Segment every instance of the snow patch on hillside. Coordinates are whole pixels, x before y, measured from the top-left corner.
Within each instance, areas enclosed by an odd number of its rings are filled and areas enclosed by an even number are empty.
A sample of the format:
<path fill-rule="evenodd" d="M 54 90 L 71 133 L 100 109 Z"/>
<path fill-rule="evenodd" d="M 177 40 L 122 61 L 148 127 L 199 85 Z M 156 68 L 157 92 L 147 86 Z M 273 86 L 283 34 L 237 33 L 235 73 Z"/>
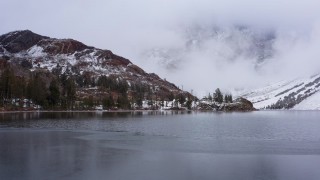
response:
<path fill-rule="evenodd" d="M 301 104 L 298 104 L 292 109 L 297 110 L 320 110 L 320 92 L 318 92 L 316 93 L 300 103 Z"/>
<path fill-rule="evenodd" d="M 34 45 L 36 46 L 31 47 L 27 52 L 31 57 L 39 57 L 44 56 L 47 54 L 43 52 L 43 48 L 40 46 Z"/>

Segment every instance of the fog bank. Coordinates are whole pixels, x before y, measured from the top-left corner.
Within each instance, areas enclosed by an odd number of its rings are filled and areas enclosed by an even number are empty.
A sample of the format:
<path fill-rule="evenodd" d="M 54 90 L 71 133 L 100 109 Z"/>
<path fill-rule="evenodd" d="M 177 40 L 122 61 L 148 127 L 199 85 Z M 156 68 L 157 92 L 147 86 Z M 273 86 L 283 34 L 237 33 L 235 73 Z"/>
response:
<path fill-rule="evenodd" d="M 227 90 L 237 88 L 251 88 L 260 86 L 267 83 L 296 76 L 309 75 L 320 72 L 319 50 L 320 38 L 320 2 L 316 0 L 295 1 L 283 0 L 258 1 L 252 0 L 219 0 L 215 1 L 205 0 L 138 0 L 134 1 L 124 0 L 96 0 L 88 1 L 82 0 L 54 1 L 46 2 L 39 0 L 2 0 L 0 4 L 2 11 L 0 33 L 3 34 L 13 30 L 29 29 L 37 33 L 58 38 L 73 38 L 93 46 L 104 49 L 110 49 L 115 53 L 128 58 L 134 63 L 143 67 L 146 71 L 158 73 L 161 77 L 173 82 L 187 90 L 193 90 L 199 93 L 212 92 L 215 88 L 220 87 Z M 262 37 L 272 34 L 271 40 L 267 44 L 269 48 L 262 48 L 272 52 L 262 61 L 255 52 L 260 52 L 260 50 L 252 50 L 253 45 L 258 45 L 256 40 L 260 33 Z M 217 27 L 223 33 L 218 36 L 211 35 Z M 245 34 L 241 31 L 245 28 Z"/>

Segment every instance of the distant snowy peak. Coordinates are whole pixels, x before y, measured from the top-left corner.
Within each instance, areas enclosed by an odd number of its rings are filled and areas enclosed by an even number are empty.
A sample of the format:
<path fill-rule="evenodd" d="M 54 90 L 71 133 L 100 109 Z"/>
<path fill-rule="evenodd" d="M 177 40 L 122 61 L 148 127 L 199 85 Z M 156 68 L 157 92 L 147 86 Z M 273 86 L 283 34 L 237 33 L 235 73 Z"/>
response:
<path fill-rule="evenodd" d="M 168 46 L 152 47 L 141 54 L 142 56 L 149 60 L 150 59 L 156 61 L 157 63 L 165 68 L 179 67 L 180 64 L 192 54 L 200 52 L 209 56 L 227 61 L 233 61 L 239 58 L 246 59 L 253 61 L 257 66 L 266 60 L 273 57 L 275 51 L 273 47 L 276 37 L 275 32 L 267 30 L 263 31 L 243 26 L 232 26 L 228 27 L 206 26 L 204 27 L 196 25 L 182 28 L 179 32 L 184 43 L 179 46 L 170 47 Z"/>
<path fill-rule="evenodd" d="M 255 108 L 262 109 L 266 108 L 267 109 L 317 109 L 319 105 L 319 98 L 320 82 L 320 74 L 319 74 L 306 78 L 298 78 L 294 80 L 288 81 L 284 81 L 280 82 L 258 89 L 246 92 L 241 94 L 240 96 L 245 97 L 253 103 Z"/>

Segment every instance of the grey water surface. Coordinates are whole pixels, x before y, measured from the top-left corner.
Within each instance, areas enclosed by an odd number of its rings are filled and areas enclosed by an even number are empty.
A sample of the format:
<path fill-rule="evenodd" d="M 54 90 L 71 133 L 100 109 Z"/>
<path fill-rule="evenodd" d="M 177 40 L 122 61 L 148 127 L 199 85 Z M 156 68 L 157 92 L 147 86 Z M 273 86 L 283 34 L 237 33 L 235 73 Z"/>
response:
<path fill-rule="evenodd" d="M 38 112 L 4 113 L 0 114 L 0 179 L 42 179 L 79 179 L 142 180 L 207 180 L 320 180 L 320 111 L 265 111 L 245 113 L 235 113 L 163 112 L 149 112 Z"/>

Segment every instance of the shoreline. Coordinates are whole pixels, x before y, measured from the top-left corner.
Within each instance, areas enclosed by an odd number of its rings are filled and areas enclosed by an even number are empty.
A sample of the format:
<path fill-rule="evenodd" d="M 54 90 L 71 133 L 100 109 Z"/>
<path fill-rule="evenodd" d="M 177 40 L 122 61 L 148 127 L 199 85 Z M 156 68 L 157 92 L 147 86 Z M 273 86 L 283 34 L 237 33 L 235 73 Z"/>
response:
<path fill-rule="evenodd" d="M 0 111 L 0 114 L 13 113 L 51 113 L 49 112 L 58 113 L 83 113 L 87 112 L 92 113 L 113 113 L 120 112 L 118 113 L 141 112 L 208 112 L 223 113 L 244 112 L 242 113 L 250 112 L 261 111 L 261 110 L 247 111 L 222 111 L 204 110 L 196 110 L 178 109 L 180 110 L 174 109 L 175 110 L 167 109 L 163 110 L 159 109 L 160 110 L 35 110 L 17 111 L 19 110 L 13 111 Z M 263 111 L 275 111 L 273 110 L 262 110 Z M 284 110 L 282 111 L 286 111 L 288 110 Z"/>
<path fill-rule="evenodd" d="M 2 113 L 14 113 L 31 112 L 40 112 L 38 113 L 47 112 L 158 112 L 175 111 L 180 111 L 191 112 L 191 111 L 195 112 L 199 110 L 183 110 L 185 109 L 177 110 L 162 110 L 158 109 L 160 110 L 29 110 L 23 111 L 25 110 L 18 111 L 20 110 L 8 111 L 0 111 L 0 115 Z M 206 112 L 205 110 L 204 112 Z"/>
<path fill-rule="evenodd" d="M 222 111 L 202 110 L 190 110 L 184 109 L 176 110 L 178 109 L 173 110 L 167 109 L 163 110 L 159 109 L 160 110 L 27 110 L 23 111 L 25 110 L 18 111 L 20 110 L 10 111 L 0 111 L 0 114 L 19 113 L 65 113 L 86 113 L 84 112 L 93 113 L 115 113 L 119 112 L 120 113 L 139 112 L 203 112 L 226 113 L 234 113 L 232 112 L 245 113 L 261 111 L 278 111 L 291 112 L 310 111 L 320 111 L 318 110 L 292 110 L 288 109 L 288 110 L 283 109 L 279 110 L 277 109 L 269 110 L 263 109 L 259 109 L 252 111 Z"/>

